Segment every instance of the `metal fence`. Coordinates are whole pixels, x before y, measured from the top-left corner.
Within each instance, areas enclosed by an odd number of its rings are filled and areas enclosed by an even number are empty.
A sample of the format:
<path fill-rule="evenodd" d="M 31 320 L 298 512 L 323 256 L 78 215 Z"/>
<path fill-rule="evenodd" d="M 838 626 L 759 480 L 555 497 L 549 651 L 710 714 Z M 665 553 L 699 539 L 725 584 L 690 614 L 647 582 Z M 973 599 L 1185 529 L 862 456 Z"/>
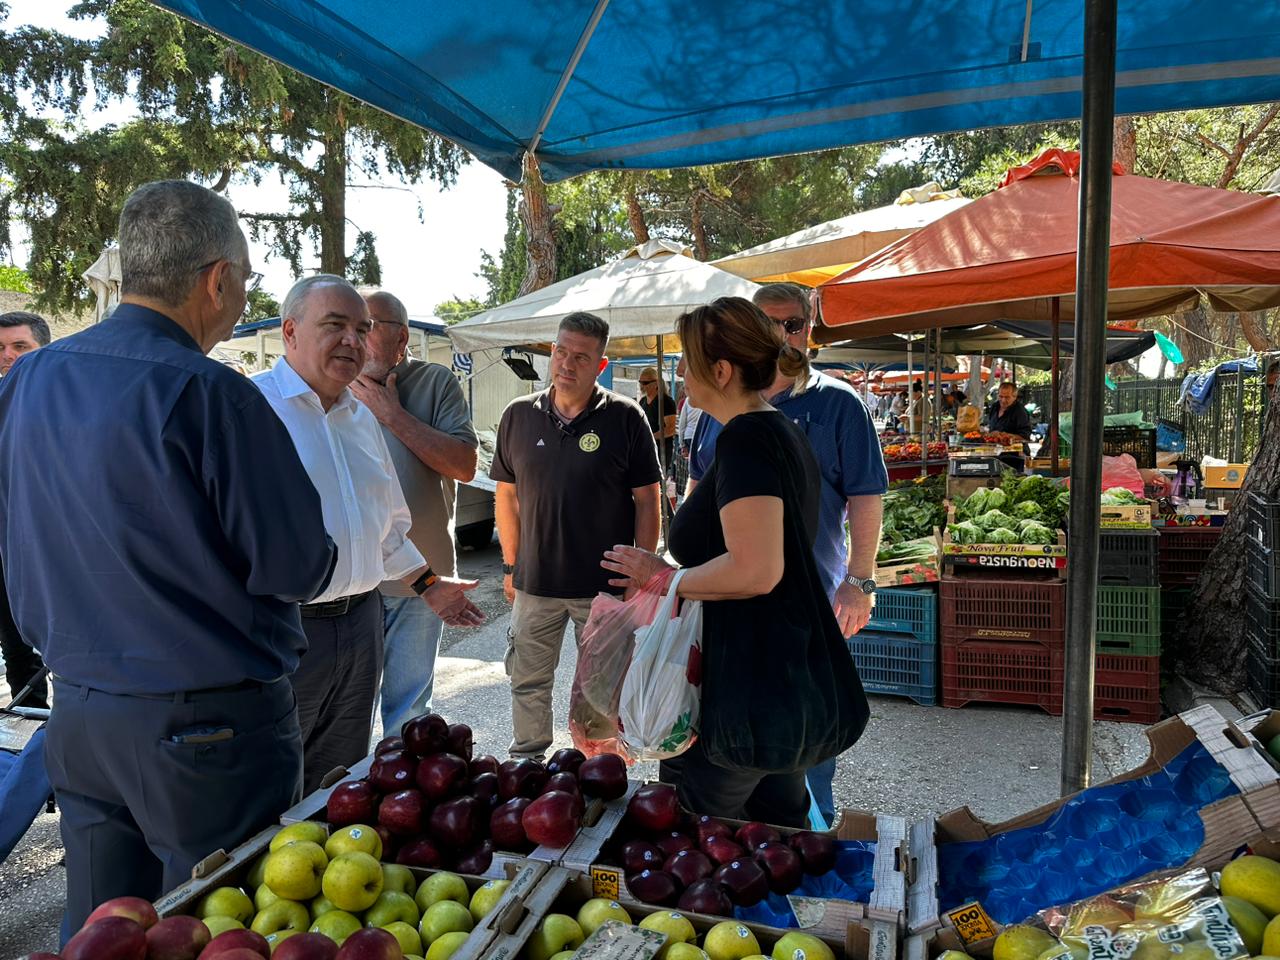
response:
<path fill-rule="evenodd" d="M 1190 458 L 1197 460 L 1206 455 L 1234 462 L 1251 462 L 1260 441 L 1266 402 L 1263 377 L 1256 373 L 1219 373 L 1209 409 L 1203 414 L 1189 413 L 1179 401 L 1182 378 L 1120 381 L 1115 390 L 1106 390 L 1104 414 L 1140 412 L 1153 424 L 1162 419 L 1181 427 L 1186 433 L 1186 451 Z M 1050 385 L 1045 384 L 1025 388 L 1028 400 L 1036 403 L 1045 416 L 1050 408 Z"/>

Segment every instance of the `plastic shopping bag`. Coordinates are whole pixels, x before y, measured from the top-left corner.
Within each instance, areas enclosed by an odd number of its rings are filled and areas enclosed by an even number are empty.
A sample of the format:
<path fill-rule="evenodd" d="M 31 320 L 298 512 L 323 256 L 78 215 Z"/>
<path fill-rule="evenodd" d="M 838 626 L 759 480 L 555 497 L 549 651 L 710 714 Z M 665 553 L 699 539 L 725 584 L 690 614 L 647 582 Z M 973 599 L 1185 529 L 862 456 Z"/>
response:
<path fill-rule="evenodd" d="M 589 757 L 604 753 L 614 753 L 626 757 L 618 724 L 618 711 L 623 682 L 629 667 L 635 644 L 635 632 L 653 622 L 663 602 L 672 571 L 663 570 L 626 600 L 614 595 L 602 593 L 595 598 L 579 645 L 575 675 L 570 697 L 569 724 L 574 746 Z"/>
<path fill-rule="evenodd" d="M 694 743 L 699 719 L 700 694 L 702 605 L 697 601 L 685 601 L 679 617 L 673 617 L 678 585 L 685 571 L 678 571 L 672 579 L 663 602 L 651 624 L 636 631 L 634 653 L 620 692 L 619 715 L 623 747 L 628 759 L 668 759 L 684 752 Z"/>

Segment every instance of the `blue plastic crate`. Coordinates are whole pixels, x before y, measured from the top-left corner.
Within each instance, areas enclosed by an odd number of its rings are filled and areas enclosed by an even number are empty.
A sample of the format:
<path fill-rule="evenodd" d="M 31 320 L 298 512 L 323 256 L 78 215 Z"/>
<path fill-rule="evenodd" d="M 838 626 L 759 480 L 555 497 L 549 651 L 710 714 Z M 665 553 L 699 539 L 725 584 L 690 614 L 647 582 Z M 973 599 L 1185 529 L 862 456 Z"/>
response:
<path fill-rule="evenodd" d="M 877 631 L 867 628 L 847 640 L 849 649 L 855 661 L 864 688 L 867 693 L 906 696 L 921 705 L 931 706 L 937 704 L 937 643 L 933 640 L 923 640 L 904 634 Z"/>
<path fill-rule="evenodd" d="M 936 642 L 938 620 L 937 585 L 921 587 L 894 587 L 877 589 L 875 596 L 875 605 L 866 629 L 909 634 L 918 639 L 929 642 Z"/>

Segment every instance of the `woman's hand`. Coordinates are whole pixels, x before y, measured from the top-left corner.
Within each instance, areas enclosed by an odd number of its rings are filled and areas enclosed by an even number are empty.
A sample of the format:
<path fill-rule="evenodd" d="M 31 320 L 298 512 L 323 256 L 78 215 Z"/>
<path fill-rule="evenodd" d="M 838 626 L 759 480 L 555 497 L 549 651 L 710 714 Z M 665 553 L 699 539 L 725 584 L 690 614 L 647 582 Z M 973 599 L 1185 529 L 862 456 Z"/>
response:
<path fill-rule="evenodd" d="M 631 546 L 619 544 L 606 551 L 600 566 L 621 576 L 609 580 L 610 586 L 621 587 L 630 590 L 642 587 L 660 573 L 674 569 L 660 557 L 654 553 Z"/>

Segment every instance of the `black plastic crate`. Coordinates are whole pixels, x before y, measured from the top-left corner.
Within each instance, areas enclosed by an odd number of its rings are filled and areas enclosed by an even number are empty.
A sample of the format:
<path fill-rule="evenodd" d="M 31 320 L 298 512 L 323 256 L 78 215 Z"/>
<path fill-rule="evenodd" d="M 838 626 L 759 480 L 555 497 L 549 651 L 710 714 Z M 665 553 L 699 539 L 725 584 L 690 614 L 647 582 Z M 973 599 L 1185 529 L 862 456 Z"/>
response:
<path fill-rule="evenodd" d="M 1268 499 L 1252 492 L 1247 495 L 1246 508 L 1246 535 L 1250 542 L 1256 543 L 1261 547 L 1272 549 L 1280 545 L 1280 502 Z"/>
<path fill-rule="evenodd" d="M 1246 646 L 1246 688 L 1260 708 L 1271 708 L 1280 706 L 1280 660 L 1268 658 L 1260 645 L 1251 636 Z"/>
<path fill-rule="evenodd" d="M 1162 647 L 1169 647 L 1181 628 L 1181 620 L 1183 613 L 1190 602 L 1191 596 L 1193 591 L 1189 588 L 1161 588 L 1161 631 Z"/>
<path fill-rule="evenodd" d="M 1280 659 L 1280 600 L 1268 598 L 1257 593 L 1248 582 L 1244 594 L 1244 608 L 1246 628 L 1250 635 L 1260 646 L 1265 656 L 1274 659 Z"/>
<path fill-rule="evenodd" d="M 1154 469 L 1156 465 L 1156 429 L 1130 426 L 1106 426 L 1103 431 L 1103 452 L 1105 456 L 1131 455 L 1139 468 Z"/>
<path fill-rule="evenodd" d="M 1160 577 L 1159 582 L 1162 587 L 1189 587 L 1195 585 L 1211 553 L 1219 541 L 1223 527 L 1159 527 L 1160 547 L 1159 570 Z"/>
<path fill-rule="evenodd" d="M 1116 586 L 1148 587 L 1159 585 L 1159 557 L 1160 535 L 1156 530 L 1104 532 L 1100 533 L 1099 543 L 1098 580 L 1099 585 Z"/>
<path fill-rule="evenodd" d="M 1265 548 L 1249 540 L 1247 544 L 1245 563 L 1245 583 L 1254 595 L 1267 600 L 1280 599 L 1280 548 Z"/>

